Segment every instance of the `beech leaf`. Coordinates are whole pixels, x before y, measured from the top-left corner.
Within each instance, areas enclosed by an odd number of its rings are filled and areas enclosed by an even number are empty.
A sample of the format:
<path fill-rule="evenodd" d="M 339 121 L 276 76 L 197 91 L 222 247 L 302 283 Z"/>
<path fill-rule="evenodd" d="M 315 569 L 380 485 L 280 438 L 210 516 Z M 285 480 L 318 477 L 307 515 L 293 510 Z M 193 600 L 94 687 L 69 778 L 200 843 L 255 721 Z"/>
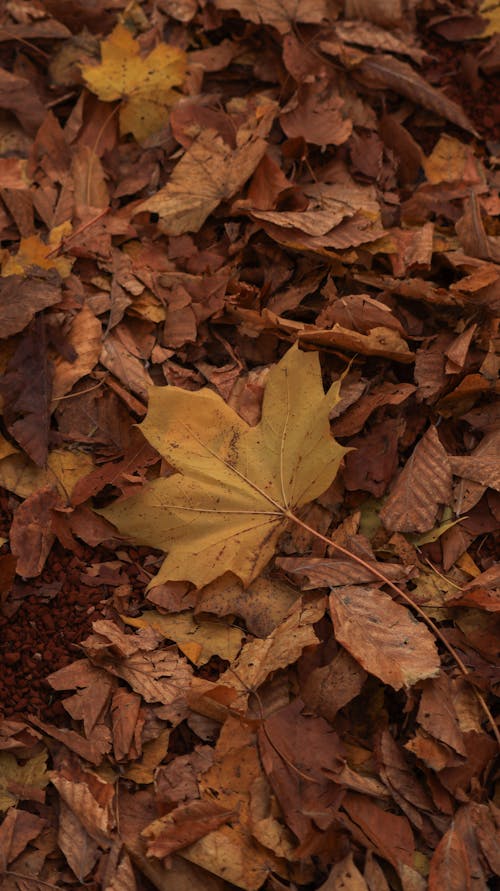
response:
<path fill-rule="evenodd" d="M 178 473 L 155 480 L 134 497 L 111 505 L 100 513 L 116 525 L 122 534 L 138 542 L 170 552 L 154 581 L 156 585 L 168 580 L 188 580 L 200 586 L 231 570 L 247 585 L 257 576 L 272 556 L 276 542 L 293 510 L 312 501 L 326 490 L 335 477 L 345 450 L 330 435 L 329 414 L 339 399 L 340 382 L 335 383 L 324 394 L 318 355 L 301 353 L 295 345 L 269 373 L 260 424 L 251 428 L 212 390 L 192 392 L 175 387 L 151 388 L 148 415 L 139 428 L 148 440 Z"/>

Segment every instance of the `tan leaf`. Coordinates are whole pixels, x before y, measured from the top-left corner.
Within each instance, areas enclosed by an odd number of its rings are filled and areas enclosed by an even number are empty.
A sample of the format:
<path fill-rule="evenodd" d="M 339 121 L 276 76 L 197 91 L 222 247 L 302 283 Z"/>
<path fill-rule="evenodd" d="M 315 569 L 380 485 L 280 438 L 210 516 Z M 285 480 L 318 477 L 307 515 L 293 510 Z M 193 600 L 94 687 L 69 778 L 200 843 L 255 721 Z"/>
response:
<path fill-rule="evenodd" d="M 406 464 L 379 515 L 388 530 L 406 532 L 425 532 L 432 528 L 436 520 L 439 504 L 447 504 L 451 498 L 451 475 L 450 460 L 440 441 L 435 427 L 430 427 L 415 448 L 413 454 Z"/>
<path fill-rule="evenodd" d="M 425 626 L 414 618 L 408 609 L 393 601 L 389 595 L 375 588 L 356 586 L 348 586 L 334 589 L 330 595 L 330 610 L 337 640 L 345 647 L 363 668 L 397 690 L 415 684 L 418 680 L 436 676 L 440 669 L 440 661 L 434 639 Z"/>

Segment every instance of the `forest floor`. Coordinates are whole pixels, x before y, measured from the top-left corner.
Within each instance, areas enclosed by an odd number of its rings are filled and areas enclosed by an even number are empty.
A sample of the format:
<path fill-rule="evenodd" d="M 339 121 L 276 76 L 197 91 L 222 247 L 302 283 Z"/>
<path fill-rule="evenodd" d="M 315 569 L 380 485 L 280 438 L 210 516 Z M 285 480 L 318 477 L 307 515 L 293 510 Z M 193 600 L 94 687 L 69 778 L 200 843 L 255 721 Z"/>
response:
<path fill-rule="evenodd" d="M 488 891 L 499 877 L 500 788 L 497 720 L 500 572 L 496 561 L 500 520 L 498 338 L 500 295 L 500 5 L 492 0 L 129 0 L 6 0 L 0 12 L 0 402 L 0 891 L 230 891 Z"/>

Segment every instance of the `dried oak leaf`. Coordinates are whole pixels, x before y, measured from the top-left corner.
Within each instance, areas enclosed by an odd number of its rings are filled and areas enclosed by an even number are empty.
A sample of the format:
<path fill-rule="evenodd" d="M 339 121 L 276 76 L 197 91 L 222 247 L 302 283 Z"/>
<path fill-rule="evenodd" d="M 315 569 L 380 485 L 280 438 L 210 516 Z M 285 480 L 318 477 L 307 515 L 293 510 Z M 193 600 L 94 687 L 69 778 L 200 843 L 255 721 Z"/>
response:
<path fill-rule="evenodd" d="M 180 235 L 187 232 L 197 232 L 210 214 L 221 202 L 232 197 L 250 177 L 266 152 L 267 143 L 263 137 L 248 127 L 239 129 L 236 138 L 236 148 L 231 147 L 214 129 L 202 130 L 174 169 L 167 185 L 150 198 L 138 205 L 135 212 L 149 211 L 160 214 L 159 228 L 168 235 Z"/>
<path fill-rule="evenodd" d="M 435 427 L 431 427 L 421 439 L 397 480 L 395 485 L 379 515 L 386 528 L 392 531 L 409 532 L 425 532 L 433 527 L 437 514 L 439 504 L 447 504 L 451 497 L 451 486 L 452 476 L 449 458 L 440 441 Z"/>
<path fill-rule="evenodd" d="M 318 355 L 301 353 L 295 345 L 269 373 L 260 424 L 251 428 L 214 392 L 206 389 L 192 392 L 173 387 L 151 389 L 148 415 L 140 427 L 144 435 L 178 473 L 171 476 L 155 480 L 134 497 L 114 504 L 100 512 L 129 538 L 170 552 L 155 580 L 155 585 L 170 580 L 189 580 L 200 586 L 231 570 L 247 584 L 260 573 L 273 554 L 276 541 L 294 509 L 309 503 L 325 491 L 335 477 L 345 450 L 330 437 L 329 413 L 339 399 L 339 381 L 324 394 Z"/>
<path fill-rule="evenodd" d="M 406 608 L 393 601 L 389 595 L 375 588 L 356 586 L 346 586 L 333 589 L 330 596 L 330 611 L 335 631 L 336 640 L 344 646 L 366 671 L 374 675 L 397 690 L 414 684 L 419 680 L 436 676 L 440 669 L 440 662 L 434 639 L 424 625 L 416 620 Z"/>
<path fill-rule="evenodd" d="M 82 66 L 82 74 L 90 90 L 104 101 L 122 100 L 120 111 L 120 130 L 122 134 L 131 133 L 140 142 L 166 125 L 168 108 L 177 101 L 178 95 L 174 88 L 183 83 L 186 71 L 186 53 L 178 47 L 160 43 L 143 59 L 140 54 L 140 45 L 131 35 L 127 28 L 119 24 L 105 41 L 101 42 L 102 64 Z"/>
<path fill-rule="evenodd" d="M 265 24 L 273 26 L 281 33 L 285 34 L 293 30 L 293 23 L 319 24 L 328 17 L 328 7 L 327 0 L 215 0 L 216 8 L 223 10 L 237 10 L 242 17 L 256 24 Z"/>

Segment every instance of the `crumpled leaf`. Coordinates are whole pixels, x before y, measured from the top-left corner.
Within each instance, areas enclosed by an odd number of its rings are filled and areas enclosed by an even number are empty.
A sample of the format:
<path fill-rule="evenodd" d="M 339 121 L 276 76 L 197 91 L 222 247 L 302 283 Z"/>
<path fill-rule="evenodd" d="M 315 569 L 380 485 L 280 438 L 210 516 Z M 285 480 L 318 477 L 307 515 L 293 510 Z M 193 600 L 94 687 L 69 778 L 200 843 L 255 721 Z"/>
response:
<path fill-rule="evenodd" d="M 178 47 L 160 43 L 143 59 L 140 54 L 140 47 L 127 28 L 119 23 L 105 41 L 101 42 L 102 63 L 98 65 L 82 65 L 82 74 L 89 88 L 103 101 L 123 100 L 120 109 L 120 129 L 122 134 L 132 133 L 139 142 L 165 126 L 168 118 L 168 109 L 177 101 L 178 93 L 173 89 L 183 83 L 186 70 L 186 54 Z"/>
<path fill-rule="evenodd" d="M 333 589 L 330 596 L 330 608 L 337 641 L 345 647 L 364 669 L 395 689 L 411 686 L 419 680 L 436 676 L 440 669 L 440 662 L 434 638 L 423 624 L 417 621 L 407 609 L 394 601 L 389 595 L 375 588 L 356 586 L 346 586 Z"/>
<path fill-rule="evenodd" d="M 261 109 L 256 120 L 240 128 L 236 134 L 236 147 L 232 147 L 213 129 L 202 130 L 177 164 L 167 184 L 150 198 L 138 205 L 135 212 L 149 211 L 160 214 L 159 228 L 168 235 L 178 235 L 188 232 L 197 232 L 210 214 L 221 202 L 230 198 L 244 185 L 256 168 L 267 150 L 266 136 L 276 110 L 274 103 L 267 102 Z"/>
<path fill-rule="evenodd" d="M 323 393 L 318 354 L 306 354 L 293 347 L 269 373 L 264 398 L 261 423 L 251 428 L 212 390 L 191 392 L 172 387 L 151 389 L 148 416 L 140 426 L 144 435 L 178 473 L 165 479 L 155 480 L 133 498 L 112 505 L 100 512 L 130 538 L 170 552 L 155 580 L 156 584 L 169 580 L 189 580 L 200 586 L 231 570 L 247 584 L 258 575 L 273 554 L 275 544 L 288 519 L 291 510 L 306 504 L 321 494 L 334 479 L 345 450 L 330 437 L 328 416 L 339 397 L 339 381 L 332 385 L 327 394 Z"/>

